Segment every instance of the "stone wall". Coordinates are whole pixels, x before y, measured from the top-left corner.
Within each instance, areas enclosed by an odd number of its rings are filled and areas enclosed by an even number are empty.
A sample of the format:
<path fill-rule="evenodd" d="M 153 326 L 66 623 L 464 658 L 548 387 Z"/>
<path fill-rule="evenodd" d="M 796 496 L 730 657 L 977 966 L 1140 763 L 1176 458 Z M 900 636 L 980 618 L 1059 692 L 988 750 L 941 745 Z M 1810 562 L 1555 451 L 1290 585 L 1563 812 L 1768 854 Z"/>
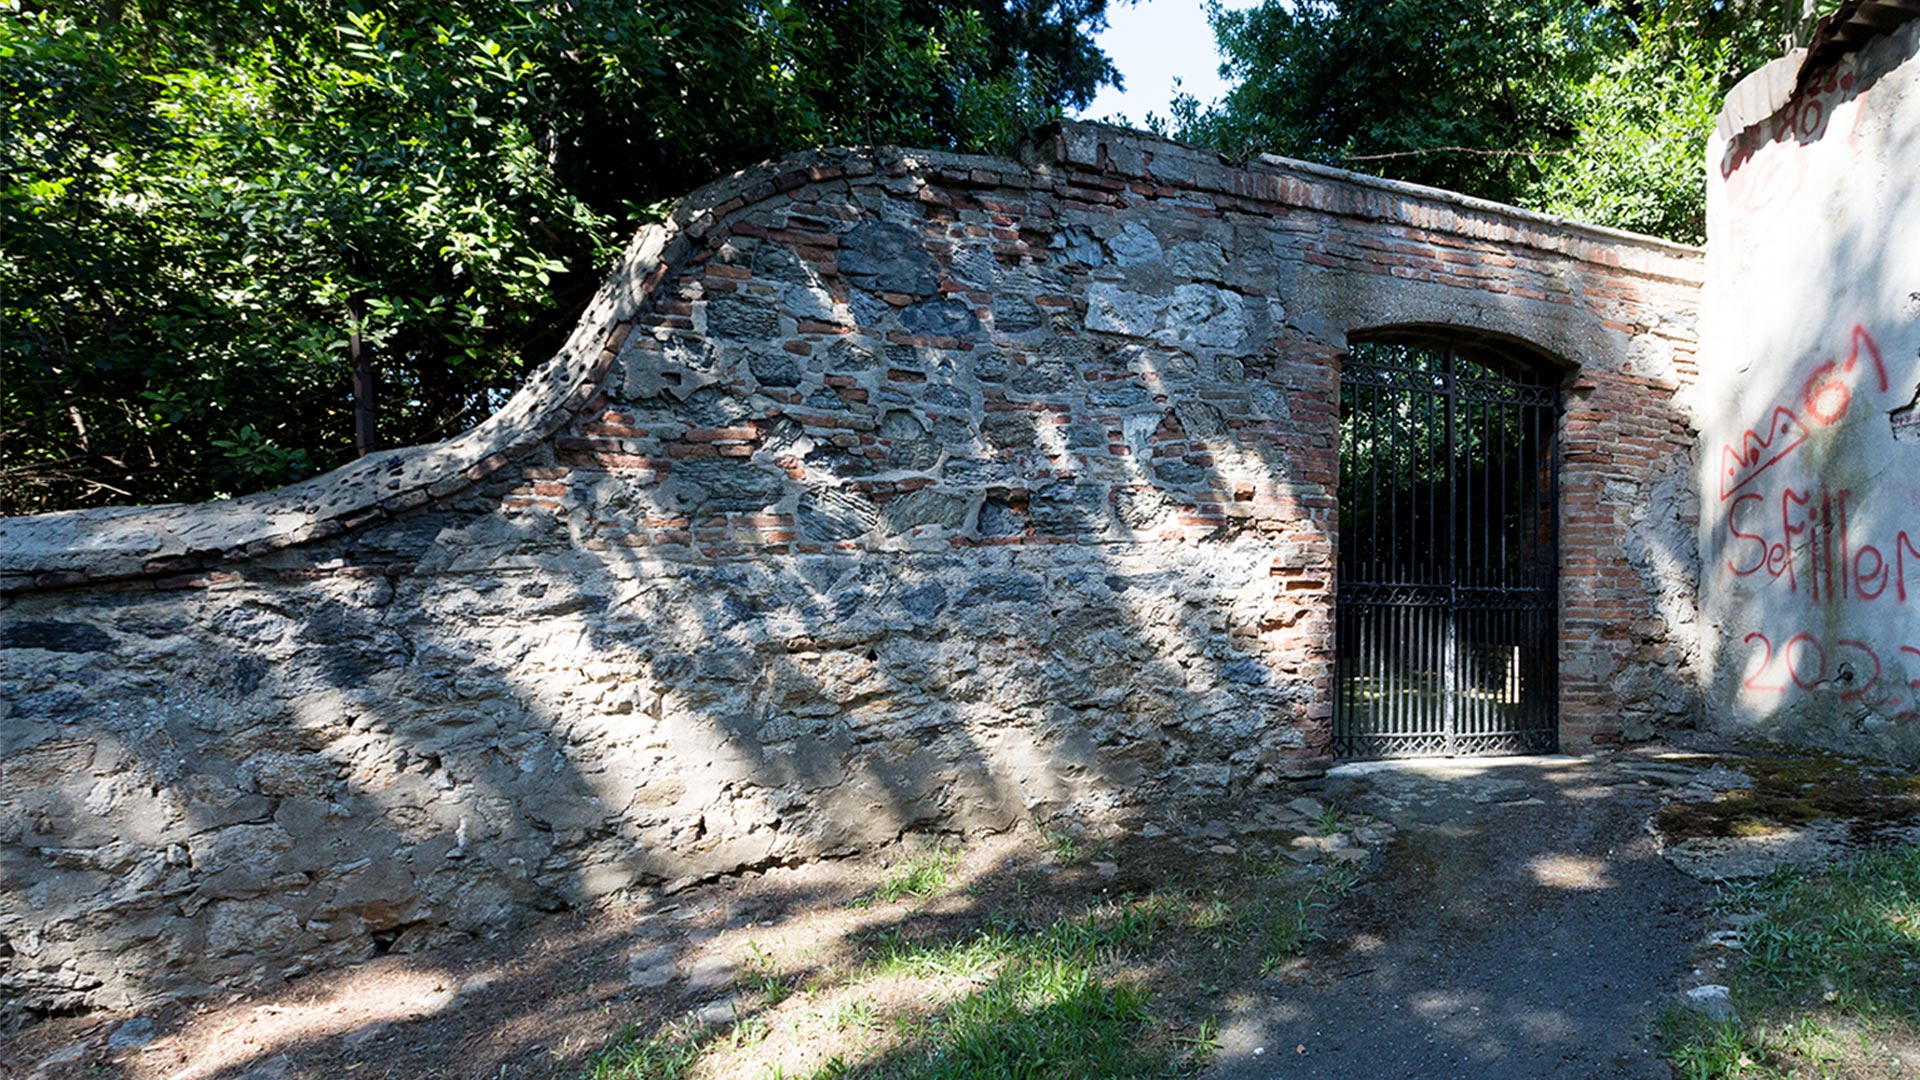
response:
<path fill-rule="evenodd" d="M 1701 523 L 1706 678 L 1716 721 L 1732 728 L 1920 763 L 1920 421 L 1920 208 L 1920 23 L 1911 23 L 1826 68 L 1805 73 L 1796 54 L 1755 75 L 1734 96 L 1709 153 L 1710 257 L 1703 336 L 1701 498 L 1710 511 Z"/>
<path fill-rule="evenodd" d="M 251 984 L 637 890 L 860 849 L 913 829 L 982 830 L 1120 804 L 1260 793 L 1327 764 L 1339 366 L 1349 334 L 1444 328 L 1524 344 L 1563 368 L 1563 741 L 1574 749 L 1691 719 L 1694 504 L 1687 479 L 1698 251 L 1432 191 L 1271 158 L 1243 164 L 1134 133 L 1076 124 L 1037 141 L 1023 162 L 892 151 L 804 154 L 710 186 L 640 237 L 567 348 L 500 415 L 452 443 L 387 453 L 294 488 L 210 506 L 84 512 L 0 523 L 0 984 L 15 1015 Z"/>

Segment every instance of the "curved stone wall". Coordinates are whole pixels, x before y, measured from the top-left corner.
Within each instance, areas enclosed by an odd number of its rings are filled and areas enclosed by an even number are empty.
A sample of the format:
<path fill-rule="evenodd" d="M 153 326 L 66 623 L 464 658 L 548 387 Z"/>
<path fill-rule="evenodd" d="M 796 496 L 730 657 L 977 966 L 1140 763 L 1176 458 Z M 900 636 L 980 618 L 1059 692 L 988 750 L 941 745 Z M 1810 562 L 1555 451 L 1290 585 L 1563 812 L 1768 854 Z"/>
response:
<path fill-rule="evenodd" d="M 501 415 L 452 443 L 379 456 L 294 488 L 224 504 L 68 514 L 0 522 L 0 982 L 15 1013 L 212 992 L 456 934 L 505 929 L 533 914 L 729 872 L 857 850 L 913 829 L 978 830 L 1138 801 L 1259 794 L 1327 763 L 1339 363 L 1349 334 L 1449 328 L 1529 343 L 1563 364 L 1563 740 L 1574 748 L 1691 720 L 1693 522 L 1688 476 L 1697 251 L 1432 191 L 1269 158 L 1244 164 L 1116 128 L 1073 125 L 1037 142 L 1023 162 L 900 151 L 818 152 L 754 170 L 692 195 L 667 227 L 644 232 L 569 345 Z"/>
<path fill-rule="evenodd" d="M 1920 232 L 1920 22 L 1911 22 L 1829 65 L 1803 73 L 1799 54 L 1753 75 L 1735 95 L 1709 152 L 1710 264 L 1703 335 L 1701 491 L 1705 651 L 1702 667 L 1716 721 L 1732 729 L 1920 763 L 1920 411 L 1920 250 L 1911 239 Z"/>

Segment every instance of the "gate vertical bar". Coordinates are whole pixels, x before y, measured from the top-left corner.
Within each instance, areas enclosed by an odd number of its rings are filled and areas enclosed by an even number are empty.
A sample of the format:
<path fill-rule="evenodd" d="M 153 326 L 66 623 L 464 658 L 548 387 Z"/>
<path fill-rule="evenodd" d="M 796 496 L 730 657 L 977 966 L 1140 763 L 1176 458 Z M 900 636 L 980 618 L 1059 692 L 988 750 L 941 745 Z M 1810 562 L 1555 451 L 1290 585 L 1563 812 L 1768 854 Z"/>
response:
<path fill-rule="evenodd" d="M 1442 672 L 1443 738 L 1444 753 L 1451 756 L 1457 753 L 1459 687 L 1457 629 L 1460 561 L 1456 541 L 1457 528 L 1452 516 L 1459 503 L 1457 491 L 1457 450 L 1459 439 L 1457 408 L 1457 352 L 1451 348 L 1447 350 L 1443 380 L 1447 520 L 1445 555 L 1446 606 L 1442 609 L 1440 621 L 1443 627 L 1441 667 Z"/>

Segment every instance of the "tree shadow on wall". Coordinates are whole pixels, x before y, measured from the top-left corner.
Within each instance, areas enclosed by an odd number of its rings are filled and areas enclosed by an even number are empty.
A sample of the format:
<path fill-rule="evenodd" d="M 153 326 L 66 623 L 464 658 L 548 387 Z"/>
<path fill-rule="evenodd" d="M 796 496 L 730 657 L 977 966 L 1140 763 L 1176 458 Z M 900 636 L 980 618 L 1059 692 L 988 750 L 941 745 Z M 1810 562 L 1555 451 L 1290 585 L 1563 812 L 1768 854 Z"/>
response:
<path fill-rule="evenodd" d="M 1770 144 L 1754 162 L 1767 165 L 1758 203 L 1732 194 L 1731 227 L 1765 238 L 1753 275 L 1758 289 L 1772 287 L 1785 263 L 1795 259 L 1792 281 L 1807 283 L 1804 296 L 1761 312 L 1722 312 L 1764 320 L 1765 331 L 1742 336 L 1751 357 L 1724 356 L 1720 379 L 1738 384 L 1725 402 L 1706 402 L 1725 438 L 1701 445 L 1708 547 L 1703 552 L 1702 634 L 1707 652 L 1702 675 L 1712 700 L 1729 703 L 1731 715 L 1710 717 L 1713 726 L 1910 761 L 1920 759 L 1920 684 L 1920 639 L 1896 633 L 1906 593 L 1900 581 L 1902 537 L 1919 538 L 1919 447 L 1901 423 L 1920 391 L 1920 280 L 1901 282 L 1896 275 L 1915 272 L 1896 225 L 1920 217 L 1920 190 L 1899 175 L 1849 192 L 1816 191 L 1778 180 L 1789 163 L 1816 179 L 1856 137 L 1822 124 L 1814 135 Z M 1880 160 L 1900 163 L 1920 153 L 1920 131 L 1878 131 Z M 1881 99 L 1864 79 L 1828 105 L 1827 119 L 1850 100 L 1868 109 Z M 1796 235 L 1776 222 L 1817 199 L 1823 212 L 1785 219 L 1839 230 Z M 1824 142 L 1840 142 L 1825 163 L 1811 155 Z M 1727 289 L 1722 303 L 1737 305 L 1745 298 Z M 1858 176 L 1867 163 L 1843 158 Z"/>
<path fill-rule="evenodd" d="M 1139 547 L 1116 525 L 1098 543 L 808 556 L 732 564 L 662 559 L 595 539 L 491 489 L 331 543 L 237 567 L 247 577 L 335 564 L 346 572 L 289 586 L 241 584 L 178 601 L 134 592 L 110 593 L 82 612 L 58 594 L 22 601 L 23 618 L 52 623 L 83 617 L 109 639 L 166 642 L 63 664 L 61 677 L 137 687 L 118 701 L 67 702 L 54 717 L 48 690 L 15 701 L 8 758 L 57 739 L 110 745 L 125 801 L 102 805 L 91 764 L 53 778 L 8 846 L 9 872 L 39 879 L 61 914 L 9 919 L 13 953 L 30 958 L 33 934 L 85 936 L 94 922 L 123 923 L 117 976 L 133 998 L 175 987 L 183 964 L 236 984 L 299 978 L 309 967 L 416 948 L 451 934 L 511 932 L 527 912 L 575 909 L 640 889 L 866 848 L 921 827 L 1001 829 L 1023 814 L 1073 813 L 1085 798 L 1121 802 L 1162 786 L 1217 793 L 1256 774 L 1317 692 L 1249 651 L 1278 588 L 1266 575 L 1275 551 L 1244 522 L 1222 518 L 1211 537 Z M 1225 427 L 1189 442 L 1188 485 L 1299 504 L 1317 493 L 1243 452 Z M 102 823 L 94 807 L 136 807 L 160 821 L 149 839 Z M 265 973 L 260 940 L 305 959 Z M 1057 517 L 1058 540 L 1088 527 L 1086 516 Z M 1135 410 L 1160 425 L 1175 411 L 1165 402 Z M 1222 476 L 1211 457 L 1239 462 L 1236 475 Z M 560 965 L 610 944 L 585 942 Z M 992 498 L 975 491 L 972 522 Z M 1324 521 L 1286 537 L 1309 540 Z M 1163 515 L 1193 509 L 1172 498 Z M 1108 437 L 1127 438 L 1117 414 Z"/>

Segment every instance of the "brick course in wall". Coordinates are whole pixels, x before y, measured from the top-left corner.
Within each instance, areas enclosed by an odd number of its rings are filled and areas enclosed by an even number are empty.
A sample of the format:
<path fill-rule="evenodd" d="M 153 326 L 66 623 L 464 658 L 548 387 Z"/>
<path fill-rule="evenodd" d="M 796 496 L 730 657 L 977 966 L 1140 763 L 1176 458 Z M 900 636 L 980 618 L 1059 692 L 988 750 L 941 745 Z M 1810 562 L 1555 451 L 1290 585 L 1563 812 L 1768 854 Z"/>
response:
<path fill-rule="evenodd" d="M 1021 161 L 891 151 L 806 154 L 711 186 L 640 238 L 567 348 L 502 414 L 458 441 L 381 456 L 301 486 L 224 505 L 68 514 L 1 523 L 0 974 L 16 1009 L 74 1008 L 255 982 L 631 891 L 857 849 L 914 829 L 976 830 L 1150 799 L 1265 795 L 1328 763 L 1340 361 L 1350 335 L 1448 330 L 1525 345 L 1566 373 L 1562 449 L 1562 742 L 1575 749 L 1689 721 L 1694 505 L 1688 481 L 1698 252 L 1447 194 L 1274 159 L 1244 163 L 1117 129 L 1075 124 L 1036 141 Z"/>

